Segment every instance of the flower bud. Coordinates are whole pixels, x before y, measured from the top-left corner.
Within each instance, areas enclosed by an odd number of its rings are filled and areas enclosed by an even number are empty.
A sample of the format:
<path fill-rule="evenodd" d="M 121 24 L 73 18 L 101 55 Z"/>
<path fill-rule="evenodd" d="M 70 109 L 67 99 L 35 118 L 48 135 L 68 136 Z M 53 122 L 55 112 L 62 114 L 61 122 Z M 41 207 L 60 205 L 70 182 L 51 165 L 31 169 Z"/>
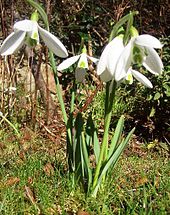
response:
<path fill-rule="evenodd" d="M 87 51 L 85 44 L 82 50 L 82 53 L 85 53 L 86 55 Z"/>

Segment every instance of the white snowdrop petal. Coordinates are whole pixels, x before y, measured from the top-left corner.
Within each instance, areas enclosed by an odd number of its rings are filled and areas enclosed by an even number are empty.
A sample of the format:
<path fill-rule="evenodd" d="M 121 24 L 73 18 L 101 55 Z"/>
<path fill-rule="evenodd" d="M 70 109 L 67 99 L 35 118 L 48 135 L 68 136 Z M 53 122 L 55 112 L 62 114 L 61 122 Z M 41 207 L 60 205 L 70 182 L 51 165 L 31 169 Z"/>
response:
<path fill-rule="evenodd" d="M 9 35 L 4 41 L 1 47 L 0 48 L 0 54 L 3 56 L 11 55 L 12 54 L 17 50 L 23 45 L 26 33 L 22 31 L 16 31 L 18 32 L 14 32 Z"/>
<path fill-rule="evenodd" d="M 65 47 L 60 40 L 48 31 L 45 30 L 39 26 L 38 25 L 39 32 L 41 37 L 48 48 L 54 53 L 58 56 L 64 58 L 68 56 L 68 53 Z"/>
<path fill-rule="evenodd" d="M 122 38 L 116 37 L 115 39 L 111 41 L 110 46 L 110 50 L 108 56 L 108 61 L 107 66 L 108 70 L 113 77 L 114 77 L 115 69 L 117 62 L 120 56 L 120 55 L 124 49 L 123 40 Z"/>
<path fill-rule="evenodd" d="M 135 43 L 141 46 L 145 46 L 155 48 L 160 48 L 158 49 L 162 48 L 163 45 L 162 45 L 158 39 L 152 36 L 147 34 L 142 34 L 144 35 L 141 35 L 137 37 L 136 36 Z"/>
<path fill-rule="evenodd" d="M 38 26 L 37 22 L 34 21 L 32 25 L 32 30 L 28 32 L 28 36 L 29 35 L 31 39 L 33 39 L 37 41 L 37 43 L 39 43 L 39 39 Z"/>
<path fill-rule="evenodd" d="M 102 53 L 97 66 L 97 74 L 100 75 L 105 71 L 107 64 L 108 55 L 110 48 L 110 44 L 111 43 L 107 44 Z"/>
<path fill-rule="evenodd" d="M 77 62 L 80 57 L 80 55 L 76 55 L 76 56 L 71 57 L 63 61 L 62 63 L 58 65 L 57 70 L 61 71 L 62 70 L 66 69 L 76 62 L 76 60 Z"/>
<path fill-rule="evenodd" d="M 147 47 L 146 52 L 147 50 L 147 55 L 145 59 L 144 58 L 143 66 L 149 71 L 153 74 L 161 74 L 163 69 L 163 64 L 161 59 L 158 54 L 153 48 Z"/>
<path fill-rule="evenodd" d="M 118 58 L 119 58 L 121 53 L 124 48 L 123 42 L 122 38 L 118 37 L 116 37 L 106 46 L 102 54 L 98 64 L 97 70 L 97 74 L 101 76 L 100 77 L 102 81 L 107 82 L 113 79 L 114 77 L 115 68 L 117 63 Z"/>
<path fill-rule="evenodd" d="M 115 74 L 115 78 L 116 82 L 120 82 L 119 81 L 126 77 L 126 74 L 129 68 L 130 68 L 132 57 L 132 51 L 134 39 L 132 38 L 130 41 L 125 47 L 121 53 L 116 66 Z"/>
<path fill-rule="evenodd" d="M 139 72 L 135 70 L 131 70 L 132 75 L 140 82 L 144 85 L 149 88 L 153 88 L 153 86 L 151 82 L 150 82 L 148 78 L 147 78 L 142 74 Z"/>
<path fill-rule="evenodd" d="M 103 73 L 100 74 L 100 78 L 103 82 L 107 82 L 113 79 L 113 75 L 109 72 L 111 71 L 107 71 L 109 70 L 106 68 Z"/>
<path fill-rule="evenodd" d="M 78 68 L 78 66 L 75 71 L 75 77 L 78 82 L 82 82 L 85 78 L 86 73 L 86 69 L 82 68 Z"/>
<path fill-rule="evenodd" d="M 19 21 L 15 23 L 13 29 L 14 27 L 14 31 L 20 30 L 18 31 L 24 31 L 28 32 L 32 31 L 32 29 L 35 22 L 37 26 L 37 22 L 30 20 L 21 20 L 23 21 Z"/>

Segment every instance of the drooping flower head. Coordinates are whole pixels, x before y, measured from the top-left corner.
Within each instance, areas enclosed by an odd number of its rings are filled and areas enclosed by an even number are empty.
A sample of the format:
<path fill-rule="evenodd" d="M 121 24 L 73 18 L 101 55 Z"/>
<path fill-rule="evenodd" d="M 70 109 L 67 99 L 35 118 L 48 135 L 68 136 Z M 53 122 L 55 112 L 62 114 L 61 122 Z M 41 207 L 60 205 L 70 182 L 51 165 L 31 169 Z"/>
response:
<path fill-rule="evenodd" d="M 31 18 L 33 20 L 24 20 L 16 22 L 13 27 L 14 31 L 5 39 L 1 47 L 0 48 L 0 54 L 3 56 L 11 55 L 12 54 L 16 51 L 25 43 L 29 45 L 35 45 L 39 43 L 39 37 L 41 37 L 44 42 L 49 49 L 58 56 L 64 58 L 68 56 L 67 50 L 66 49 L 59 39 L 52 34 L 48 31 L 40 27 L 37 22 L 38 17 L 37 17 L 36 13 L 34 13 Z"/>
<path fill-rule="evenodd" d="M 123 42 L 123 38 L 121 34 L 120 36 L 115 37 L 111 42 L 107 44 L 103 51 L 97 66 L 97 73 L 100 77 L 102 81 L 106 82 L 111 80 L 115 78 L 116 66 L 118 60 L 124 48 Z"/>
<path fill-rule="evenodd" d="M 147 34 L 144 34 L 139 36 L 137 30 L 132 26 L 132 37 L 126 46 L 123 45 L 123 38 L 120 46 L 120 42 L 118 42 L 117 37 L 112 40 L 106 47 L 103 52 L 99 61 L 98 66 L 97 72 L 101 77 L 102 80 L 106 82 L 113 79 L 117 82 L 120 82 L 126 79 L 127 81 L 131 76 L 131 80 L 129 80 L 129 84 L 133 82 L 132 75 L 139 81 L 146 86 L 151 88 L 152 86 L 151 82 L 142 74 L 137 71 L 132 69 L 134 64 L 142 65 L 149 71 L 154 74 L 161 74 L 163 68 L 163 64 L 159 56 L 154 48 L 162 48 L 162 45 L 159 40 L 152 36 Z"/>
<path fill-rule="evenodd" d="M 82 53 L 78 55 L 76 55 L 65 60 L 60 64 L 58 65 L 57 70 L 61 71 L 66 69 L 73 65 L 74 63 L 78 62 L 77 67 L 75 71 L 75 75 L 76 79 L 78 82 L 82 82 L 84 79 L 85 78 L 86 70 L 89 69 L 88 62 L 88 60 L 93 61 L 91 62 L 97 63 L 98 61 L 98 59 L 90 56 L 88 55 L 87 54 L 87 50 L 85 46 L 84 46 L 82 50 Z"/>
<path fill-rule="evenodd" d="M 134 77 L 138 79 L 138 75 L 139 73 L 137 71 L 134 73 L 134 70 L 132 70 L 132 66 L 135 64 L 140 64 L 144 66 L 147 70 L 153 74 L 161 74 L 163 69 L 163 64 L 159 56 L 155 50 L 154 49 L 154 48 L 158 48 L 158 49 L 162 48 L 162 45 L 159 40 L 152 36 L 147 34 L 139 35 L 135 33 L 132 37 L 129 42 L 125 47 L 119 59 L 117 66 L 117 71 L 115 77 L 115 81 L 119 81 L 125 77 L 129 69 L 130 69 L 133 75 L 135 73 Z M 133 26 L 134 33 L 136 31 Z M 140 75 L 139 80 L 141 77 Z"/>

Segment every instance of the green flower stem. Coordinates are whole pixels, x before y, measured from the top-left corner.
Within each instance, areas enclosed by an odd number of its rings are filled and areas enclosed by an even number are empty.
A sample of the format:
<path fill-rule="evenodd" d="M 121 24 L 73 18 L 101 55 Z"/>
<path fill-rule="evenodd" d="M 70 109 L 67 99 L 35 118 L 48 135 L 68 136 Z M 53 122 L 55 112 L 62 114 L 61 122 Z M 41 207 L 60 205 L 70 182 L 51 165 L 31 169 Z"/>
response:
<path fill-rule="evenodd" d="M 70 113 L 71 115 L 74 111 L 74 106 L 75 98 L 76 86 L 75 81 L 74 79 L 73 86 L 71 93 L 71 102 L 70 109 Z"/>
<path fill-rule="evenodd" d="M 65 124 L 67 124 L 68 118 L 66 113 L 65 106 L 62 95 L 60 86 L 58 77 L 57 70 L 54 57 L 52 52 L 50 50 L 49 52 L 50 56 L 50 60 L 52 68 L 54 73 L 54 77 L 57 89 L 57 93 L 60 105 L 61 105 L 61 108 Z"/>
<path fill-rule="evenodd" d="M 61 90 L 58 77 L 57 72 L 57 70 L 54 57 L 52 52 L 50 50 L 49 52 L 51 65 L 54 73 L 54 77 L 56 85 L 58 98 L 61 108 L 61 109 L 63 116 L 64 121 L 66 126 L 67 126 L 68 120 L 68 119 L 65 107 L 64 101 L 63 99 Z M 72 139 L 71 130 L 68 128 L 67 127 L 68 136 L 70 143 L 72 143 Z"/>
<path fill-rule="evenodd" d="M 112 112 L 112 108 L 115 96 L 116 87 L 117 85 L 115 81 L 114 81 L 112 89 L 112 93 L 111 91 L 109 98 L 109 103 L 106 110 L 107 110 L 106 114 L 105 115 L 105 121 L 104 130 L 104 134 L 101 146 L 101 150 L 100 153 L 99 158 L 96 169 L 93 184 L 93 190 L 97 184 L 97 183 L 99 176 L 101 167 L 103 162 L 106 158 L 105 156 L 107 151 L 108 145 L 108 135 L 110 124 Z M 109 87 L 107 87 L 106 90 L 106 95 L 109 95 Z"/>
<path fill-rule="evenodd" d="M 129 20 L 128 20 L 126 29 L 124 37 L 124 44 L 126 45 L 128 42 L 130 34 L 131 27 L 133 26 L 133 15 L 131 12 L 129 15 Z"/>
<path fill-rule="evenodd" d="M 104 122 L 104 131 L 105 129 L 106 124 L 107 126 L 108 115 L 110 100 L 110 96 L 109 98 L 110 94 L 110 88 L 111 82 L 107 82 L 106 85 L 106 94 L 105 103 L 105 107 Z M 108 145 L 108 134 L 107 136 L 107 140 L 105 140 L 107 143 L 106 148 L 105 146 L 104 159 L 103 157 L 104 161 L 107 155 Z"/>
<path fill-rule="evenodd" d="M 105 117 L 108 109 L 109 101 L 109 94 L 110 82 L 107 82 L 106 85 L 106 91 L 105 104 L 105 115 L 104 115 Z"/>
<path fill-rule="evenodd" d="M 112 30 L 109 38 L 109 42 L 113 40 L 112 39 L 116 36 L 119 29 L 119 28 L 125 24 L 125 21 L 126 23 L 129 19 L 130 18 L 133 16 L 138 14 L 138 11 L 133 11 L 135 12 L 131 12 L 125 16 L 120 19 L 114 26 Z"/>
<path fill-rule="evenodd" d="M 39 3 L 33 0 L 24 0 L 27 2 L 38 11 L 41 16 L 42 19 L 48 31 L 49 31 L 49 28 L 48 17 L 46 13 Z"/>

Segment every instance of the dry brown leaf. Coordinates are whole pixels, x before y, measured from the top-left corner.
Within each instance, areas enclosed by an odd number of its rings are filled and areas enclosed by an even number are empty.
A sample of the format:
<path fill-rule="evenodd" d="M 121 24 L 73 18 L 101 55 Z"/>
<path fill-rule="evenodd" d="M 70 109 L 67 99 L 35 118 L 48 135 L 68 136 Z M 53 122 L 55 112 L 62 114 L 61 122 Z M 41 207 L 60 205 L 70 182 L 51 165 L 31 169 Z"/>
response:
<path fill-rule="evenodd" d="M 5 183 L 6 186 L 12 186 L 18 183 L 19 183 L 20 179 L 17 177 L 11 177 L 8 179 L 7 180 Z"/>
<path fill-rule="evenodd" d="M 0 149 L 2 149 L 2 150 L 6 148 L 6 145 L 2 142 L 0 142 Z"/>
<path fill-rule="evenodd" d="M 26 161 L 26 157 L 25 152 L 21 150 L 21 151 L 18 152 L 19 157 L 24 161 L 25 159 Z"/>
<path fill-rule="evenodd" d="M 136 187 L 142 186 L 143 185 L 147 183 L 148 182 L 148 178 L 146 177 L 141 177 L 143 178 L 139 178 L 136 183 Z"/>
<path fill-rule="evenodd" d="M 28 177 L 28 183 L 31 184 L 33 183 L 33 179 L 30 177 Z"/>
<path fill-rule="evenodd" d="M 27 186 L 25 186 L 26 196 L 27 196 L 33 205 L 34 203 L 35 205 L 36 201 L 34 197 L 34 195 L 30 188 Z"/>
<path fill-rule="evenodd" d="M 160 177 L 157 176 L 154 182 L 154 186 L 158 189 L 160 185 Z"/>
<path fill-rule="evenodd" d="M 52 163 L 47 163 L 43 168 L 43 169 L 47 176 L 51 176 L 54 175 L 54 169 L 52 165 L 50 164 Z"/>
<path fill-rule="evenodd" d="M 23 187 L 25 188 L 25 191 L 26 195 L 37 210 L 38 211 L 37 214 L 41 214 L 41 213 L 40 209 L 36 203 L 36 201 L 33 193 L 31 189 L 27 186 Z"/>
<path fill-rule="evenodd" d="M 81 210 L 77 212 L 77 215 L 91 215 L 87 212 L 85 211 L 81 211 Z"/>

